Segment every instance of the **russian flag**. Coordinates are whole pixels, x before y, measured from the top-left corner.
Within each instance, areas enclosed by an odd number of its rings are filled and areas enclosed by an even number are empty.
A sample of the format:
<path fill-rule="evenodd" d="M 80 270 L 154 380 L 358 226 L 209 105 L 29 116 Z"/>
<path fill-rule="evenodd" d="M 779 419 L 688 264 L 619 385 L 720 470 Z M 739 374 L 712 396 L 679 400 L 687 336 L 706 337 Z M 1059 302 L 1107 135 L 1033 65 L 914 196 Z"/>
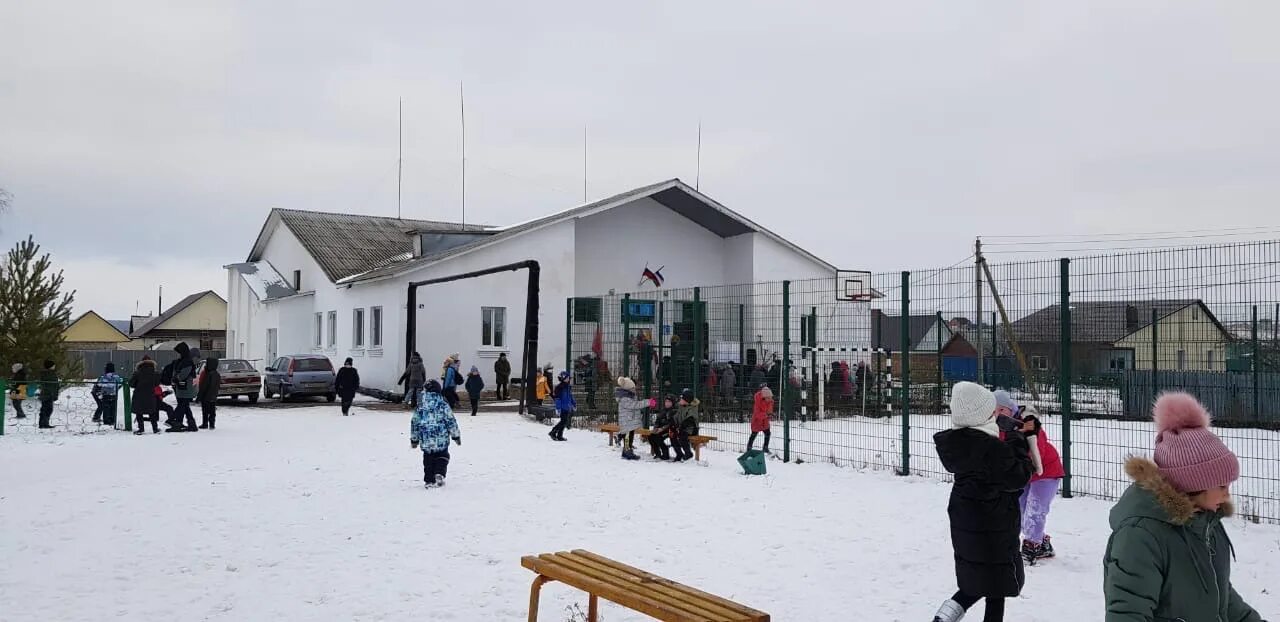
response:
<path fill-rule="evenodd" d="M 652 270 L 646 266 L 642 274 L 641 285 L 646 281 L 652 281 L 656 287 L 662 287 L 664 280 L 664 278 L 661 272 L 662 267 L 656 270 Z"/>

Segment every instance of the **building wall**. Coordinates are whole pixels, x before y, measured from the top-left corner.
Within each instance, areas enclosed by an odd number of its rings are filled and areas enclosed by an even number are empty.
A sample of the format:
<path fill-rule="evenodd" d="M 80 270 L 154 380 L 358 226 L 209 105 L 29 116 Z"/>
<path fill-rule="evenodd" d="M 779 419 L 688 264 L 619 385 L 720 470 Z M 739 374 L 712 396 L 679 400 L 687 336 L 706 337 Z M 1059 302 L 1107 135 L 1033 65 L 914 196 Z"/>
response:
<path fill-rule="evenodd" d="M 1199 305 L 1191 305 L 1157 322 L 1157 362 L 1160 370 L 1178 370 L 1178 351 L 1185 351 L 1185 364 L 1181 369 L 1191 371 L 1225 371 L 1228 338 L 1210 318 Z M 1134 369 L 1152 370 L 1152 327 L 1147 325 L 1116 343 L 1117 348 L 1132 348 L 1134 352 Z"/>
<path fill-rule="evenodd" d="M 116 344 L 123 340 L 120 332 L 94 313 L 87 313 L 67 327 L 63 334 L 64 342 L 81 346 L 73 349 L 93 349 L 97 348 L 110 349 L 115 349 Z"/>
<path fill-rule="evenodd" d="M 574 251 L 577 256 L 575 286 L 580 295 L 606 294 L 611 288 L 619 292 L 651 288 L 652 284 L 640 286 L 641 274 L 646 265 L 655 270 L 663 266 L 664 288 L 681 288 L 725 283 L 726 244 L 724 239 L 651 199 L 645 198 L 623 206 L 577 220 Z"/>
<path fill-rule="evenodd" d="M 227 327 L 227 303 L 214 294 L 207 294 L 160 325 L 156 329 L 191 331 L 225 331 Z"/>
<path fill-rule="evenodd" d="M 318 264 L 305 249 L 286 225 L 280 224 L 269 237 L 263 252 L 261 259 L 269 262 L 292 286 L 294 270 L 301 270 L 301 282 L 298 291 L 303 292 L 328 288 L 333 286 Z"/>

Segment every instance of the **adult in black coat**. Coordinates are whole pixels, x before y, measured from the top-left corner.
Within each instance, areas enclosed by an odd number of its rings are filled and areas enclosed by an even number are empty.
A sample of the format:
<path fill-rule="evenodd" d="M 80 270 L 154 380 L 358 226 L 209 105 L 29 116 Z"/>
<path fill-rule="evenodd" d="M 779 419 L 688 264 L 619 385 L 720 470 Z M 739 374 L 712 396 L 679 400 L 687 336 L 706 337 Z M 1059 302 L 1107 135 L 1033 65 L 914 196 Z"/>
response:
<path fill-rule="evenodd" d="M 955 476 L 948 508 L 958 590 L 954 596 L 943 604 L 934 621 L 945 622 L 957 621 L 977 600 L 986 598 L 986 622 L 1003 621 L 1004 598 L 1018 596 L 1025 579 L 1020 548 L 1020 521 L 1019 498 L 1034 471 L 1026 438 L 1017 431 L 1005 432 L 1002 440 L 995 416 L 995 396 L 983 386 L 962 381 L 953 388 L 951 403 L 953 428 L 933 435 L 941 464 Z"/>
<path fill-rule="evenodd" d="M 494 368 L 496 387 L 496 400 L 501 401 L 509 399 L 508 388 L 511 372 L 511 367 L 510 362 L 505 353 L 500 353 L 499 358 L 495 361 Z"/>
<path fill-rule="evenodd" d="M 160 382 L 160 377 L 156 367 L 156 363 L 148 356 L 144 356 L 135 369 L 129 381 L 130 386 L 133 390 L 131 398 L 131 410 L 135 417 L 137 424 L 136 434 L 144 434 L 144 422 L 149 419 L 152 425 L 153 433 L 159 433 L 159 399 L 156 395 L 156 390 Z"/>
<path fill-rule="evenodd" d="M 343 416 L 348 416 L 355 395 L 360 385 L 358 370 L 353 365 L 353 359 L 348 357 L 337 373 L 335 379 L 335 392 L 339 395 L 341 402 L 341 408 Z"/>
<path fill-rule="evenodd" d="M 198 383 L 196 399 L 200 404 L 202 412 L 202 422 L 199 428 L 212 430 L 216 428 L 216 402 L 220 390 L 221 380 L 220 372 L 218 370 L 220 360 L 216 357 L 208 357 L 198 379 Z"/>

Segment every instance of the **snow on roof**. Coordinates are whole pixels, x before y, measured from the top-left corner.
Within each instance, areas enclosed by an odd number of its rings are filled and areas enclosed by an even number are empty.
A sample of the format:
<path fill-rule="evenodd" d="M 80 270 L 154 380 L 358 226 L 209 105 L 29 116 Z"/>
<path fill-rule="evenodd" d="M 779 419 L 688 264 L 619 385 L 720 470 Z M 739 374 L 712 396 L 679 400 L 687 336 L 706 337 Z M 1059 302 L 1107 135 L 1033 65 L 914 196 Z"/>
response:
<path fill-rule="evenodd" d="M 278 271 L 266 261 L 231 264 L 227 267 L 235 269 L 240 273 L 241 277 L 254 293 L 260 301 L 272 300 L 291 296 L 298 293 Z"/>

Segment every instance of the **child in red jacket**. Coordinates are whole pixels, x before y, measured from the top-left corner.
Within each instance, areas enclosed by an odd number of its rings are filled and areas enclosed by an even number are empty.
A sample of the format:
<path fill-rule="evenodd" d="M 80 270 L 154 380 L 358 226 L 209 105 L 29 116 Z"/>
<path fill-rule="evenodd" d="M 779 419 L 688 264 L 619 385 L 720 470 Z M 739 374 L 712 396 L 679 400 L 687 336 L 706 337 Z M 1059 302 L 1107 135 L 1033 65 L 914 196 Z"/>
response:
<path fill-rule="evenodd" d="M 773 395 L 768 386 L 762 386 L 755 395 L 753 413 L 751 421 L 751 431 L 746 449 L 750 452 L 758 434 L 763 433 L 764 439 L 762 448 L 765 454 L 769 454 L 769 444 L 771 436 L 770 427 L 770 417 L 774 409 Z"/>
<path fill-rule="evenodd" d="M 1046 518 L 1065 472 L 1058 451 L 1050 442 L 1034 407 L 1028 407 L 1023 417 L 1021 430 L 1036 449 L 1032 454 L 1035 472 L 1020 499 L 1023 538 L 1022 553 L 1029 564 L 1037 560 L 1051 558 L 1055 556 L 1050 537 L 1045 532 Z"/>

